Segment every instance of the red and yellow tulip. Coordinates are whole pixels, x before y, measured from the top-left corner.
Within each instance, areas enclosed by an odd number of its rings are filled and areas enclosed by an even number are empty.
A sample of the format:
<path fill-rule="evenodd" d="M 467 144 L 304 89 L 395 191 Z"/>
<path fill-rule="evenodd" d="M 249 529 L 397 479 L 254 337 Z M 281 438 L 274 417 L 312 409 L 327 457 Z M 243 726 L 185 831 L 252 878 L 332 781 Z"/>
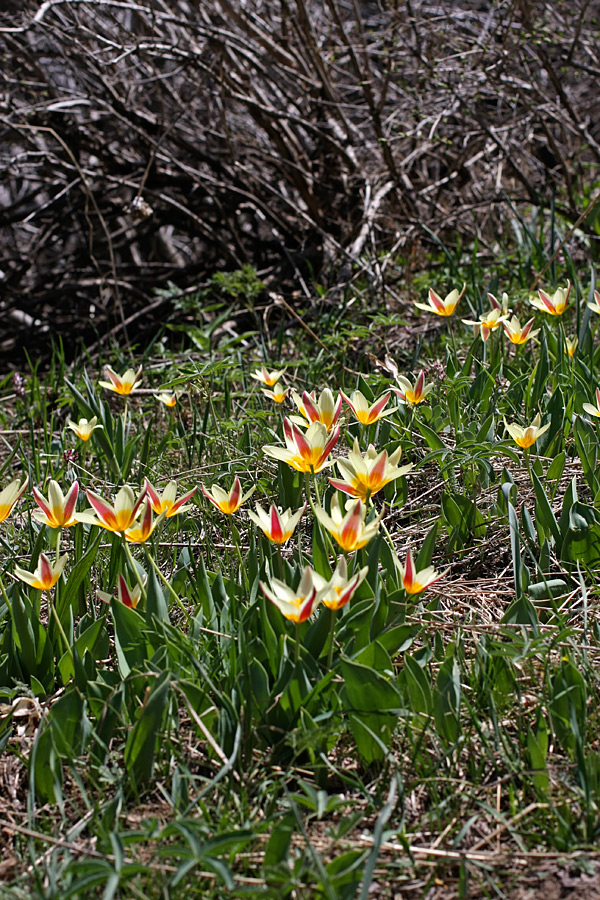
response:
<path fill-rule="evenodd" d="M 123 533 L 132 526 L 140 513 L 141 504 L 144 500 L 146 493 L 145 488 L 136 499 L 133 490 L 126 485 L 120 489 L 115 498 L 114 504 L 109 503 L 96 493 L 90 490 L 86 490 L 86 496 L 92 508 L 82 513 L 75 514 L 76 519 L 87 524 L 95 525 L 115 533 Z"/>
<path fill-rule="evenodd" d="M 106 373 L 110 381 L 99 381 L 99 385 L 107 389 L 122 395 L 129 395 L 137 389 L 141 379 L 142 365 L 135 371 L 131 368 L 125 371 L 122 376 L 117 374 L 108 364 L 105 368 Z"/>
<path fill-rule="evenodd" d="M 303 572 L 301 582 L 296 590 L 292 589 L 279 579 L 271 578 L 269 586 L 259 581 L 261 589 L 268 600 L 278 608 L 284 617 L 293 622 L 298 623 L 304 622 L 310 615 L 317 603 L 317 590 L 314 583 L 312 569 L 306 567 Z"/>
<path fill-rule="evenodd" d="M 48 500 L 33 486 L 34 499 L 41 510 L 32 512 L 32 518 L 42 524 L 54 529 L 69 527 L 76 524 L 77 520 L 74 515 L 79 489 L 78 481 L 73 482 L 65 498 L 60 487 L 56 481 L 51 480 L 48 487 Z"/>
<path fill-rule="evenodd" d="M 537 297 L 534 296 L 530 298 L 530 303 L 537 309 L 553 316 L 559 316 L 563 314 L 567 306 L 571 289 L 571 283 L 567 280 L 567 286 L 558 288 L 551 296 L 544 291 L 540 289 Z"/>
<path fill-rule="evenodd" d="M 540 329 L 533 330 L 534 318 L 530 318 L 524 326 L 521 326 L 519 320 L 515 315 L 510 318 L 502 322 L 504 331 L 511 342 L 516 345 L 521 345 L 532 339 L 538 334 Z"/>
<path fill-rule="evenodd" d="M 396 407 L 385 410 L 387 404 L 391 394 L 391 390 L 387 392 L 370 406 L 368 402 L 361 391 L 357 390 L 353 392 L 351 399 L 341 391 L 341 396 L 351 408 L 357 420 L 364 425 L 369 425 L 384 417 L 392 414 L 396 411 Z"/>
<path fill-rule="evenodd" d="M 427 396 L 434 386 L 432 383 L 425 385 L 425 372 L 421 369 L 414 385 L 404 376 L 398 375 L 397 380 L 401 388 L 393 388 L 394 392 L 398 395 L 401 401 L 411 406 L 417 405 L 424 401 Z"/>
<path fill-rule="evenodd" d="M 236 475 L 232 486 L 229 492 L 224 491 L 218 484 L 213 485 L 211 489 L 207 489 L 202 483 L 201 488 L 202 492 L 209 502 L 221 512 L 226 515 L 230 515 L 236 512 L 243 503 L 254 493 L 256 486 L 253 486 L 246 494 L 242 494 L 242 489 L 239 477 Z"/>
<path fill-rule="evenodd" d="M 93 416 L 89 421 L 85 418 L 80 418 L 77 424 L 71 420 L 67 420 L 67 426 L 84 442 L 88 441 L 94 430 L 103 428 L 103 426 L 97 422 L 97 417 Z"/>
<path fill-rule="evenodd" d="M 331 580 L 327 581 L 316 573 L 312 575 L 317 586 L 318 592 L 318 600 L 329 609 L 336 611 L 348 603 L 368 573 L 369 567 L 365 566 L 349 578 L 347 568 L 347 563 L 344 556 L 340 556 Z"/>
<path fill-rule="evenodd" d="M 410 595 L 415 595 L 420 593 L 445 576 L 449 570 L 439 573 L 431 566 L 421 570 L 417 571 L 416 570 L 411 549 L 407 552 L 405 565 L 398 563 L 401 575 L 402 584 L 406 592 Z"/>
<path fill-rule="evenodd" d="M 197 491 L 196 487 L 184 494 L 178 499 L 176 498 L 177 488 L 177 482 L 171 481 L 166 485 L 161 494 L 156 490 L 146 477 L 144 484 L 145 484 L 145 490 L 154 511 L 158 515 L 164 513 L 166 518 L 172 517 L 189 509 L 185 504 L 192 499 Z"/>
<path fill-rule="evenodd" d="M 342 395 L 338 395 L 337 402 L 329 388 L 324 388 L 317 401 L 315 394 L 304 391 L 301 397 L 296 391 L 292 391 L 292 396 L 303 418 L 295 417 L 293 421 L 303 426 L 317 422 L 324 425 L 328 433 L 336 424 L 342 408 Z"/>
<path fill-rule="evenodd" d="M 264 384 L 268 387 L 272 387 L 276 384 L 280 377 L 285 372 L 285 367 L 279 370 L 268 371 L 266 367 L 262 366 L 260 370 L 251 374 L 252 378 Z"/>
<path fill-rule="evenodd" d="M 44 590 L 49 590 L 55 585 L 61 575 L 69 555 L 65 554 L 58 559 L 54 565 L 50 561 L 44 553 L 40 553 L 36 569 L 32 572 L 16 567 L 15 572 L 15 576 L 35 589 Z"/>
<path fill-rule="evenodd" d="M 0 522 L 4 522 L 10 514 L 15 505 L 27 488 L 29 481 L 29 477 L 27 476 L 22 484 L 19 479 L 13 480 L 9 485 L 0 492 Z"/>
<path fill-rule="evenodd" d="M 293 534 L 298 523 L 306 509 L 306 504 L 293 514 L 290 508 L 280 513 L 275 505 L 271 505 L 268 514 L 260 504 L 255 503 L 256 512 L 248 511 L 249 518 L 262 530 L 269 540 L 278 545 L 284 544 Z"/>
<path fill-rule="evenodd" d="M 339 437 L 339 427 L 335 428 L 328 438 L 326 426 L 317 421 L 310 425 L 306 433 L 302 432 L 298 426 L 286 417 L 284 421 L 284 436 L 286 444 L 285 448 L 267 444 L 263 449 L 267 456 L 285 462 L 298 471 L 309 473 L 315 473 L 332 464 L 328 459 L 329 455 L 337 442 Z"/>
<path fill-rule="evenodd" d="M 141 597 L 141 587 L 137 583 L 132 589 L 128 584 L 122 574 L 119 573 L 117 585 L 117 599 L 125 606 L 129 608 L 136 608 Z M 108 593 L 99 590 L 97 593 L 98 597 L 105 603 L 110 603 L 112 596 Z"/>
<path fill-rule="evenodd" d="M 494 307 L 486 312 L 481 314 L 478 320 L 463 320 L 463 323 L 472 326 L 474 335 L 477 336 L 480 334 L 483 341 L 487 341 L 492 331 L 505 323 L 508 318 L 508 314 L 502 312 L 502 309 Z"/>
<path fill-rule="evenodd" d="M 537 439 L 549 429 L 551 423 L 547 423 L 544 427 L 540 427 L 541 421 L 541 417 L 538 412 L 531 426 L 523 427 L 515 423 L 509 424 L 504 420 L 506 429 L 518 446 L 524 449 L 529 449 L 537 440 Z"/>
<path fill-rule="evenodd" d="M 443 300 L 431 287 L 429 290 L 427 304 L 415 303 L 416 307 L 443 317 L 449 317 L 453 314 L 466 289 L 466 284 L 464 284 L 460 292 L 456 289 L 452 290 Z"/>
<path fill-rule="evenodd" d="M 357 438 L 355 439 L 353 448 L 347 459 L 339 459 L 335 461 L 343 480 L 328 478 L 333 487 L 352 497 L 360 499 L 366 503 L 368 499 L 382 489 L 385 485 L 407 473 L 413 468 L 412 463 L 402 467 L 397 466 L 402 453 L 401 446 L 389 456 L 385 450 L 378 453 L 373 445 L 369 445 L 365 455 L 361 454 Z"/>
<path fill-rule="evenodd" d="M 265 388 L 261 389 L 263 394 L 278 404 L 284 403 L 290 391 L 290 388 L 284 387 L 279 381 L 271 388 L 273 389 Z"/>
<path fill-rule="evenodd" d="M 157 401 L 170 408 L 172 408 L 176 405 L 178 398 L 177 394 L 173 391 L 161 391 L 158 393 L 152 394 Z"/>
<path fill-rule="evenodd" d="M 337 493 L 332 500 L 329 514 L 322 508 L 318 506 L 315 509 L 315 514 L 322 525 L 332 536 L 344 552 L 351 552 L 359 549 L 367 544 L 378 532 L 382 514 L 366 524 L 367 506 L 359 499 L 350 505 L 349 510 L 344 514 L 340 508 Z"/>

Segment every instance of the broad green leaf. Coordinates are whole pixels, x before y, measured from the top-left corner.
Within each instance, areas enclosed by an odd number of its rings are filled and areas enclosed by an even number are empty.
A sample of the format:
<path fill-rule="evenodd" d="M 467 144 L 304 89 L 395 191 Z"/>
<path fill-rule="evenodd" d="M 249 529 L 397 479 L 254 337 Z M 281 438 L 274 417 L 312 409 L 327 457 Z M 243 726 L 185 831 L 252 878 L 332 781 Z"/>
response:
<path fill-rule="evenodd" d="M 61 590 L 60 599 L 60 608 L 56 611 L 64 625 L 66 612 L 71 607 L 76 615 L 78 611 L 78 595 L 79 589 L 88 575 L 97 556 L 100 543 L 104 533 L 103 529 L 98 528 L 96 533 L 92 538 L 85 553 L 75 564 L 70 572 L 66 583 Z"/>
<path fill-rule="evenodd" d="M 360 755 L 367 764 L 384 759 L 385 755 L 384 747 L 389 747 L 397 720 L 397 710 L 402 707 L 401 698 L 395 685 L 371 668 L 342 656 L 341 670 L 345 683 L 345 691 L 348 705 L 346 710 L 350 715 L 350 722 Z"/>
<path fill-rule="evenodd" d="M 124 758 L 125 764 L 133 783 L 139 787 L 143 786 L 150 780 L 153 769 L 157 741 L 160 735 L 163 717 L 166 708 L 169 695 L 169 671 L 164 671 L 154 682 L 147 697 L 143 699 L 143 704 L 136 722 L 127 739 Z"/>
<path fill-rule="evenodd" d="M 100 635 L 106 626 L 104 618 L 95 621 L 76 639 L 75 646 L 80 657 L 82 660 L 86 650 L 92 651 Z M 59 671 L 64 685 L 73 677 L 74 671 L 72 658 L 69 652 L 65 651 L 58 664 Z"/>
<path fill-rule="evenodd" d="M 145 612 L 147 625 L 151 625 L 155 617 L 158 621 L 169 622 L 168 608 L 164 593 L 153 566 L 150 565 L 146 587 L 146 607 Z"/>
<path fill-rule="evenodd" d="M 125 678 L 129 675 L 132 669 L 143 667 L 148 658 L 146 639 L 144 633 L 145 623 L 143 617 L 133 609 L 127 607 L 113 597 L 110 604 L 110 609 L 113 620 L 115 633 L 115 647 L 121 676 Z"/>
<path fill-rule="evenodd" d="M 410 699 L 410 706 L 414 711 L 422 713 L 426 715 L 431 715 L 433 708 L 433 699 L 431 682 L 427 672 L 413 657 L 407 654 L 404 658 L 404 668 L 402 674 L 404 683 Z"/>
<path fill-rule="evenodd" d="M 420 418 L 416 418 L 415 422 L 418 428 L 425 440 L 428 446 L 432 451 L 447 450 L 447 446 L 441 439 L 438 434 L 434 431 Z"/>
<path fill-rule="evenodd" d="M 461 699 L 460 673 L 456 659 L 452 657 L 446 660 L 441 667 L 436 682 L 433 699 L 434 720 L 438 734 L 450 743 L 456 743 L 460 733 L 460 725 L 459 714 Z"/>

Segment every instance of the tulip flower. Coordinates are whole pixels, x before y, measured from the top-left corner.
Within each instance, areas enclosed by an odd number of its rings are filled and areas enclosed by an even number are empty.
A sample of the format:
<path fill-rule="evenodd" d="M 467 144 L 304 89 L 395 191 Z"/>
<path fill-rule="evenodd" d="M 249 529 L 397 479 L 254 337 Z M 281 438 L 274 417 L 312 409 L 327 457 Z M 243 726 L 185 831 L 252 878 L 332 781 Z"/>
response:
<path fill-rule="evenodd" d="M 600 314 L 600 292 L 596 291 L 594 293 L 594 298 L 593 302 L 587 303 L 587 307 L 592 311 L 596 313 Z"/>
<path fill-rule="evenodd" d="M 33 486 L 34 499 L 41 510 L 32 512 L 32 517 L 40 523 L 55 529 L 69 527 L 75 524 L 77 520 L 74 515 L 79 489 L 78 481 L 73 482 L 65 498 L 60 487 L 56 481 L 51 479 L 48 490 L 48 500 Z"/>
<path fill-rule="evenodd" d="M 107 365 L 105 370 L 110 380 L 109 382 L 103 381 L 99 381 L 99 385 L 121 395 L 129 395 L 137 389 L 141 380 L 142 366 L 136 371 L 129 369 L 121 376 L 116 373 L 111 367 Z"/>
<path fill-rule="evenodd" d="M 384 417 L 392 414 L 397 411 L 395 407 L 384 411 L 384 409 L 390 397 L 390 391 L 387 392 L 374 403 L 370 406 L 362 393 L 358 390 L 353 392 L 351 399 L 341 392 L 341 395 L 351 408 L 357 420 L 363 425 L 369 425 Z"/>
<path fill-rule="evenodd" d="M 305 621 L 310 615 L 317 603 L 317 591 L 313 581 L 314 573 L 310 567 L 306 567 L 303 572 L 302 578 L 298 587 L 295 591 L 278 579 L 271 578 L 269 586 L 259 581 L 260 587 L 267 599 L 271 601 L 280 611 L 285 618 L 298 624 Z"/>
<path fill-rule="evenodd" d="M 92 508 L 82 513 L 74 514 L 77 520 L 85 523 L 98 526 L 115 533 L 123 533 L 133 525 L 140 512 L 141 505 L 146 495 L 145 487 L 136 499 L 132 489 L 126 485 L 120 489 L 115 498 L 113 506 L 96 493 L 90 490 L 86 490 L 86 496 Z"/>
<path fill-rule="evenodd" d="M 336 463 L 343 480 L 328 478 L 333 487 L 352 497 L 358 498 L 366 503 L 368 499 L 382 489 L 385 485 L 407 473 L 413 468 L 412 463 L 402 467 L 397 467 L 402 451 L 401 446 L 389 456 L 385 450 L 378 453 L 373 445 L 369 445 L 364 457 L 360 452 L 358 441 L 356 438 L 353 447 L 347 459 L 337 459 Z"/>
<path fill-rule="evenodd" d="M 337 422 L 342 408 L 342 396 L 339 394 L 336 402 L 330 388 L 325 388 L 317 401 L 314 393 L 304 392 L 301 397 L 296 391 L 292 391 L 292 396 L 301 414 L 305 418 L 294 417 L 293 420 L 296 424 L 300 424 L 304 427 L 308 423 L 319 422 L 324 425 L 328 434 Z"/>
<path fill-rule="evenodd" d="M 522 328 L 517 317 L 513 316 L 511 318 L 502 322 L 504 330 L 509 340 L 516 345 L 521 345 L 532 339 L 538 334 L 540 329 L 531 330 L 535 321 L 532 317 Z"/>
<path fill-rule="evenodd" d="M 136 608 L 141 597 L 141 586 L 137 583 L 132 589 L 127 583 L 122 574 L 119 573 L 117 585 L 117 599 L 125 606 L 129 608 Z M 98 597 L 105 603 L 110 603 L 112 596 L 105 592 L 99 590 L 97 593 Z"/>
<path fill-rule="evenodd" d="M 416 572 L 412 550 L 408 550 L 406 557 L 406 562 L 404 566 L 398 563 L 401 574 L 402 583 L 405 590 L 409 595 L 415 595 L 420 593 L 445 576 L 449 570 L 439 573 L 431 566 Z"/>
<path fill-rule="evenodd" d="M 138 519 L 128 528 L 124 531 L 125 539 L 130 543 L 143 543 L 147 541 L 159 523 L 163 519 L 164 515 L 162 512 L 157 518 L 153 518 L 153 509 L 150 501 L 147 498 L 142 506 Z"/>
<path fill-rule="evenodd" d="M 553 316 L 559 316 L 563 314 L 568 303 L 571 286 L 571 284 L 568 280 L 566 288 L 560 287 L 550 296 L 540 289 L 538 292 L 538 297 L 534 296 L 530 298 L 530 303 L 536 308 Z"/>
<path fill-rule="evenodd" d="M 540 428 L 541 420 L 539 412 L 531 425 L 524 428 L 516 424 L 509 425 L 504 418 L 505 427 L 515 442 L 524 449 L 528 449 L 535 443 L 538 438 L 550 428 L 551 422 Z"/>
<path fill-rule="evenodd" d="M 0 522 L 4 522 L 10 514 L 15 505 L 27 488 L 30 478 L 26 476 L 24 481 L 21 485 L 18 478 L 14 480 L 5 488 L 0 493 Z"/>
<path fill-rule="evenodd" d="M 327 581 L 315 572 L 312 577 L 317 587 L 317 599 L 330 610 L 336 611 L 348 603 L 368 573 L 369 567 L 365 566 L 348 579 L 347 564 L 345 557 L 341 555 L 338 559 L 336 568 L 330 581 Z"/>
<path fill-rule="evenodd" d="M 583 406 L 584 411 L 593 416 L 600 418 L 600 388 L 596 388 L 596 396 L 597 406 L 592 406 L 594 405 L 588 403 L 584 403 Z"/>
<path fill-rule="evenodd" d="M 503 292 L 501 296 L 501 300 L 499 302 L 493 294 L 488 292 L 488 297 L 494 309 L 501 311 L 501 314 L 505 316 L 510 315 L 509 304 L 509 298 L 507 293 Z"/>
<path fill-rule="evenodd" d="M 428 304 L 415 303 L 416 307 L 443 317 L 448 317 L 452 315 L 465 292 L 466 284 L 464 284 L 461 291 L 454 289 L 443 299 L 432 289 L 429 289 L 428 300 Z"/>
<path fill-rule="evenodd" d="M 269 540 L 278 545 L 284 544 L 293 534 L 298 523 L 306 509 L 306 504 L 293 514 L 289 508 L 281 513 L 277 509 L 273 504 L 268 514 L 259 503 L 256 503 L 256 514 L 252 511 L 247 512 L 252 521 L 262 530 Z"/>
<path fill-rule="evenodd" d="M 270 457 L 285 462 L 298 471 L 309 473 L 315 473 L 332 464 L 328 457 L 339 438 L 339 427 L 336 427 L 328 438 L 326 426 L 318 422 L 312 423 L 304 434 L 287 416 L 284 420 L 284 436 L 286 444 L 286 448 L 270 445 L 263 447 L 265 454 Z"/>
<path fill-rule="evenodd" d="M 32 587 L 41 590 L 49 590 L 56 584 L 63 570 L 67 560 L 67 554 L 63 554 L 53 565 L 44 553 L 40 553 L 37 566 L 34 572 L 27 571 L 19 567 L 15 567 L 15 576 Z"/>
<path fill-rule="evenodd" d="M 275 402 L 281 404 L 285 401 L 290 391 L 290 388 L 286 388 L 279 382 L 277 382 L 272 389 L 262 389 L 262 393 Z"/>
<path fill-rule="evenodd" d="M 158 401 L 168 407 L 171 408 L 175 406 L 178 398 L 176 393 L 173 391 L 161 391 L 161 392 L 153 394 L 153 397 Z"/>
<path fill-rule="evenodd" d="M 183 495 L 178 499 L 176 499 L 177 485 L 176 481 L 170 481 L 163 490 L 160 495 L 146 477 L 144 484 L 146 493 L 154 511 L 158 515 L 165 512 L 165 518 L 173 517 L 179 513 L 187 511 L 190 507 L 185 505 L 187 501 L 192 499 L 197 490 L 197 486 Z"/>
<path fill-rule="evenodd" d="M 252 373 L 250 377 L 264 384 L 268 387 L 272 387 L 276 384 L 280 377 L 285 372 L 285 367 L 279 370 L 268 371 L 264 365 L 259 371 Z"/>
<path fill-rule="evenodd" d="M 97 417 L 93 416 L 89 421 L 85 418 L 80 418 L 77 424 L 71 420 L 67 420 L 67 425 L 83 442 L 89 440 L 94 430 L 103 428 L 103 426 L 97 422 Z"/>
<path fill-rule="evenodd" d="M 366 523 L 367 506 L 359 499 L 351 505 L 349 511 L 344 515 L 340 508 L 337 493 L 331 502 L 330 515 L 321 507 L 315 507 L 315 514 L 322 525 L 333 537 L 344 552 L 351 552 L 364 546 L 377 534 L 382 517 L 382 513 L 370 522 Z"/>
<path fill-rule="evenodd" d="M 579 337 L 575 336 L 571 338 L 565 337 L 565 350 L 569 357 L 574 357 L 578 347 L 578 338 Z"/>
<path fill-rule="evenodd" d="M 236 475 L 232 486 L 229 492 L 224 491 L 219 485 L 214 484 L 209 491 L 202 483 L 201 490 L 204 495 L 218 510 L 226 515 L 230 515 L 236 512 L 239 507 L 254 493 L 256 486 L 253 486 L 246 494 L 242 495 L 242 489 L 239 477 Z"/>
<path fill-rule="evenodd" d="M 468 325 L 473 326 L 474 336 L 481 334 L 482 340 L 487 341 L 492 331 L 505 322 L 508 318 L 508 314 L 503 314 L 501 308 L 493 308 L 485 313 L 481 314 L 478 320 L 463 320 L 463 323 Z"/>
<path fill-rule="evenodd" d="M 417 405 L 423 401 L 427 395 L 433 388 L 434 384 L 425 385 L 425 371 L 421 370 L 414 385 L 404 376 L 397 376 L 397 380 L 402 388 L 391 388 L 399 397 L 402 403 L 406 403 L 412 406 Z"/>

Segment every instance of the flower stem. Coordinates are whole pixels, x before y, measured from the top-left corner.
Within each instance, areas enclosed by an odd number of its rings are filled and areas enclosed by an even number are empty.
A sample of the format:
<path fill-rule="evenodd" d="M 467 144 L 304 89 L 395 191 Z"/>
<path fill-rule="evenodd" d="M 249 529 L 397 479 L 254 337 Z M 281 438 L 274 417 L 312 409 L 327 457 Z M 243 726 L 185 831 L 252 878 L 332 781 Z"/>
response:
<path fill-rule="evenodd" d="M 244 583 L 245 590 L 249 595 L 250 588 L 246 564 L 245 566 L 241 551 L 240 538 L 239 532 L 233 520 L 233 516 L 230 516 L 230 527 L 232 539 L 234 545 L 240 568 L 240 570 Z"/>
<path fill-rule="evenodd" d="M 453 355 L 456 362 L 458 362 L 457 349 L 455 336 L 454 329 L 454 321 L 450 316 L 448 322 L 453 352 Z"/>
<path fill-rule="evenodd" d="M 142 598 L 145 605 L 147 598 L 147 596 L 144 584 L 128 544 L 123 534 L 123 546 L 131 568 L 140 588 Z"/>
<path fill-rule="evenodd" d="M 167 578 L 161 571 L 155 560 L 146 547 L 144 547 L 145 554 L 147 560 L 169 592 L 176 603 L 188 619 L 191 621 L 192 617 L 190 613 L 186 608 L 181 599 L 175 591 Z"/>
<path fill-rule="evenodd" d="M 315 506 L 312 496 L 311 486 L 310 479 L 310 475 L 308 471 L 304 472 L 305 486 L 305 490 L 308 501 L 314 516 L 316 517 Z"/>
<path fill-rule="evenodd" d="M 48 605 L 54 619 L 56 626 L 63 641 L 66 651 L 68 654 L 72 663 L 73 661 L 73 654 L 71 646 L 68 640 L 59 617 L 56 611 L 55 606 L 48 593 Z"/>
<path fill-rule="evenodd" d="M 330 608 L 330 619 L 329 642 L 329 647 L 327 663 L 327 669 L 331 670 L 332 666 L 334 645 L 334 634 L 337 610 Z"/>

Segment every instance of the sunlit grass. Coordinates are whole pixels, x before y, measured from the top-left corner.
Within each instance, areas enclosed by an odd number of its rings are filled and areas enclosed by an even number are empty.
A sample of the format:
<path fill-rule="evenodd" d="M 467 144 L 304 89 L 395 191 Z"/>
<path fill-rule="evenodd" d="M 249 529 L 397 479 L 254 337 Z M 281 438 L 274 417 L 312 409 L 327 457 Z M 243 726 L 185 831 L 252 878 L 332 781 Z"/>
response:
<path fill-rule="evenodd" d="M 272 358 L 261 356 L 260 345 L 236 353 L 216 347 L 155 360 L 118 354 L 108 371 L 76 368 L 58 383 L 64 364 L 55 360 L 48 383 L 35 371 L 6 389 L 1 549 L 4 567 L 0 613 L 0 730 L 4 845 L 14 864 L 5 879 L 12 896 L 75 897 L 285 896 L 366 898 L 371 881 L 433 882 L 438 864 L 459 884 L 501 885 L 510 854 L 566 854 L 595 847 L 600 827 L 600 755 L 597 745 L 600 626 L 596 607 L 600 566 L 600 446 L 595 405 L 600 362 L 594 292 L 572 276 L 531 298 L 490 297 L 491 310 L 452 283 L 406 316 L 443 317 L 444 332 L 433 349 L 397 359 L 384 327 L 369 332 L 382 349 L 348 363 L 344 348 L 330 342 L 316 347 L 300 332 Z M 456 319 L 458 302 L 478 308 L 466 325 Z M 578 332 L 576 350 L 565 337 Z"/>

